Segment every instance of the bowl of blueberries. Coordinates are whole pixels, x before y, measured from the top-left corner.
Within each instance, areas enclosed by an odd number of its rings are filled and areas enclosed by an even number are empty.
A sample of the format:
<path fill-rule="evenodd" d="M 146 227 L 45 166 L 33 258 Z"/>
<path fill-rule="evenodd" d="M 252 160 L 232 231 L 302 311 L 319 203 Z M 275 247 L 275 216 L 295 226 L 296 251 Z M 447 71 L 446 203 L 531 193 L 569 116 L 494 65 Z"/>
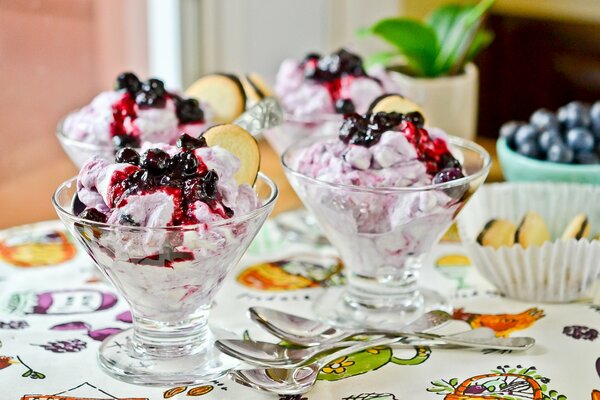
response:
<path fill-rule="evenodd" d="M 500 137 L 497 143 L 497 152 L 505 179 L 509 181 L 556 181 L 600 184 L 600 99 L 592 105 L 575 100 L 561 107 L 555 112 L 545 109 L 536 110 L 531 116 L 529 122 L 511 121 L 504 124 L 500 130 Z"/>

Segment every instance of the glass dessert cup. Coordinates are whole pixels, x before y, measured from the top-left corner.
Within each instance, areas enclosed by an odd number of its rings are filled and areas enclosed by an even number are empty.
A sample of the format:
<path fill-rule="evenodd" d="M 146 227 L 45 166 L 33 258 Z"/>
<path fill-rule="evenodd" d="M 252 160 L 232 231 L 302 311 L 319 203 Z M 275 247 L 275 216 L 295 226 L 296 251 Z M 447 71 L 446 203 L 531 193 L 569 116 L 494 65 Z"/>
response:
<path fill-rule="evenodd" d="M 77 140 L 66 136 L 63 128 L 65 119 L 64 117 L 59 123 L 56 130 L 56 135 L 64 151 L 79 170 L 88 159 L 94 156 L 99 156 L 107 160 L 114 160 L 114 150 L 111 143 L 101 144 L 90 143 Z"/>
<path fill-rule="evenodd" d="M 278 193 L 276 185 L 263 174 L 259 174 L 255 187 L 262 205 L 252 212 L 214 223 L 157 228 L 115 225 L 80 219 L 71 212 L 71 203 L 76 192 L 76 177 L 64 182 L 53 195 L 53 204 L 61 220 L 82 245 L 102 272 L 114 285 L 130 306 L 133 318 L 133 328 L 108 337 L 100 347 L 98 357 L 101 367 L 111 376 L 130 383 L 161 386 L 178 384 L 184 385 L 216 379 L 235 366 L 234 360 L 220 353 L 213 345 L 214 340 L 208 326 L 208 319 L 211 303 L 228 273 L 238 262 L 272 210 Z"/>
<path fill-rule="evenodd" d="M 448 140 L 452 154 L 463 164 L 465 177 L 452 181 L 420 187 L 365 187 L 330 183 L 310 177 L 293 169 L 293 161 L 299 151 L 318 141 L 337 138 L 332 136 L 306 139 L 288 148 L 281 158 L 288 180 L 307 208 L 316 218 L 328 239 L 337 250 L 344 263 L 346 286 L 339 288 L 329 288 L 313 304 L 314 311 L 323 321 L 345 328 L 397 329 L 433 309 L 450 309 L 447 299 L 436 291 L 418 287 L 419 272 L 425 256 L 439 240 L 471 196 L 485 180 L 491 163 L 490 156 L 481 146 L 467 140 L 452 137 Z"/>
<path fill-rule="evenodd" d="M 339 129 L 343 122 L 343 114 L 323 114 L 312 116 L 297 116 L 287 113 L 284 116 L 283 123 L 273 128 L 264 131 L 264 136 L 276 153 L 280 157 L 288 147 L 306 138 L 314 138 L 326 136 L 338 133 Z M 290 241 L 299 241 L 319 244 L 327 242 L 314 217 L 303 208 L 295 210 L 293 214 L 284 214 L 276 218 L 278 225 Z"/>

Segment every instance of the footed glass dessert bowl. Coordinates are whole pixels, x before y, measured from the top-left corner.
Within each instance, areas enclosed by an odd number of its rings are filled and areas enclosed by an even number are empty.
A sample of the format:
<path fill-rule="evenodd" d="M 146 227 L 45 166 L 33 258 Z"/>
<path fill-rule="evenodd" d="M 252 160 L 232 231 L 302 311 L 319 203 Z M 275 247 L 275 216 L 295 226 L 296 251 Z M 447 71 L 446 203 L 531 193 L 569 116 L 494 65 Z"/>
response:
<path fill-rule="evenodd" d="M 53 196 L 53 204 L 60 218 L 71 233 L 83 246 L 99 268 L 114 285 L 130 306 L 133 317 L 133 328 L 107 338 L 101 345 L 98 357 L 101 367 L 112 376 L 129 383 L 153 385 L 191 384 L 219 378 L 235 365 L 233 360 L 218 352 L 213 345 L 214 340 L 208 326 L 208 319 L 212 301 L 227 275 L 240 259 L 272 210 L 278 193 L 275 183 L 260 173 L 254 187 L 259 197 L 259 208 L 227 219 L 190 225 L 163 227 L 149 227 L 103 223 L 81 218 L 73 213 L 77 182 L 75 177 L 61 184 Z"/>
<path fill-rule="evenodd" d="M 334 143 L 331 148 L 337 145 L 335 136 L 306 139 L 291 146 L 281 157 L 289 181 L 309 211 L 313 213 L 328 239 L 338 251 L 343 261 L 347 284 L 341 288 L 329 288 L 312 306 L 322 320 L 340 327 L 355 328 L 397 329 L 430 310 L 449 308 L 446 299 L 434 290 L 421 288 L 418 284 L 419 273 L 424 257 L 439 240 L 471 196 L 485 180 L 490 166 L 490 157 L 483 148 L 472 142 L 457 138 L 447 138 L 448 149 L 462 165 L 462 174 L 452 180 L 415 186 L 378 187 L 346 183 L 355 180 L 379 179 L 374 170 L 366 169 L 357 174 L 356 170 L 348 167 L 349 153 L 336 162 L 326 151 L 315 156 L 318 161 L 305 161 L 314 148 L 320 152 L 328 146 L 319 142 Z M 415 174 L 408 169 L 390 170 L 390 176 L 396 175 L 410 180 Z M 323 171 L 328 180 L 316 178 L 309 175 Z M 355 146 L 349 146 L 352 151 L 365 151 Z M 305 163 L 301 169 L 299 163 Z"/>

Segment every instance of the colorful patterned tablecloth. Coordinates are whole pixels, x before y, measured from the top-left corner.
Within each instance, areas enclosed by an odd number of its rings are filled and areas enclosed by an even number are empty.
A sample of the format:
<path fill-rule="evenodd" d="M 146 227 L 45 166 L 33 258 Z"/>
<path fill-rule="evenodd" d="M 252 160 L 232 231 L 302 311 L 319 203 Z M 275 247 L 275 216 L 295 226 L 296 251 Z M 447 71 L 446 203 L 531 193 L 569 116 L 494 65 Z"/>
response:
<path fill-rule="evenodd" d="M 471 350 L 445 350 L 426 347 L 395 349 L 383 346 L 338 359 L 322 369 L 314 390 L 302 396 L 276 396 L 259 393 L 224 379 L 186 387 L 150 388 L 123 383 L 104 374 L 95 362 L 99 343 L 109 335 L 131 326 L 131 318 L 126 305 L 110 284 L 104 281 L 83 252 L 79 251 L 58 220 L 0 231 L 0 400 L 25 399 L 271 399 L 292 400 L 337 399 L 357 400 L 428 399 L 464 400 L 471 399 L 566 399 L 575 400 L 600 399 L 600 307 L 584 301 L 571 304 L 531 304 L 506 299 L 477 274 L 458 244 L 440 244 L 434 249 L 424 269 L 422 282 L 446 293 L 455 307 L 454 319 L 465 327 L 491 327 L 500 336 L 529 335 L 536 339 L 537 345 L 528 352 L 506 352 Z M 253 305 L 262 305 L 311 316 L 311 303 L 325 287 L 343 283 L 334 251 L 326 246 L 317 247 L 287 242 L 274 223 L 270 220 L 218 295 L 211 319 L 213 330 L 221 336 L 275 341 L 247 318 L 246 309 Z"/>

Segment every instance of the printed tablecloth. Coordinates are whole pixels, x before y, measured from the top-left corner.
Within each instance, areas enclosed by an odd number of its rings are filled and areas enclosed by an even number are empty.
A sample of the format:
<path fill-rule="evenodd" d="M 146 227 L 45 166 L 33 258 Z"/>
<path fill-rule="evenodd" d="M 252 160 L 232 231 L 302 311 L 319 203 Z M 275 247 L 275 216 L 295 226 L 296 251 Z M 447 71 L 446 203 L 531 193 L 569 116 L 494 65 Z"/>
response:
<path fill-rule="evenodd" d="M 186 387 L 151 388 L 127 384 L 109 377 L 101 371 L 96 361 L 97 348 L 104 337 L 131 326 L 131 317 L 125 303 L 110 284 L 104 281 L 83 252 L 79 251 L 58 220 L 10 229 L 0 232 L 0 399 L 192 399 L 280 399 L 285 400 L 344 399 L 368 400 L 419 399 L 465 400 L 470 399 L 600 399 L 600 307 L 584 301 L 571 304 L 529 304 L 504 298 L 477 274 L 458 244 L 440 244 L 433 250 L 423 271 L 422 282 L 447 294 L 455 307 L 454 318 L 466 327 L 490 327 L 500 336 L 528 335 L 536 339 L 537 345 L 528 352 L 507 352 L 472 350 L 447 350 L 425 347 L 408 349 L 374 348 L 332 362 L 321 371 L 314 390 L 303 396 L 277 396 L 259 393 L 225 379 Z M 275 341 L 246 317 L 248 306 L 263 305 L 312 317 L 311 304 L 327 286 L 340 285 L 343 281 L 333 249 L 286 242 L 274 223 L 269 221 L 219 293 L 211 318 L 212 329 L 221 336 Z"/>

